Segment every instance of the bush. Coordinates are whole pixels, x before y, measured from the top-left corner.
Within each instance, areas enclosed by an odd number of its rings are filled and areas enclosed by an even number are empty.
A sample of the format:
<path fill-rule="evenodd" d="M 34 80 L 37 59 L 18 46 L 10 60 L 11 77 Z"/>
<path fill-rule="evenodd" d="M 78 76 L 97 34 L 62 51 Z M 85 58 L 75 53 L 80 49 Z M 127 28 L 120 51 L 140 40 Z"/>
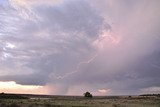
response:
<path fill-rule="evenodd" d="M 84 92 L 84 97 L 91 98 L 93 97 L 91 93 L 87 92 L 85 94 Z"/>
<path fill-rule="evenodd" d="M 9 107 L 22 107 L 16 103 L 12 103 Z"/>
<path fill-rule="evenodd" d="M 112 107 L 121 107 L 120 104 L 112 104 Z"/>
<path fill-rule="evenodd" d="M 48 103 L 47 104 L 46 102 L 45 107 L 52 107 L 52 105 Z"/>
<path fill-rule="evenodd" d="M 35 107 L 33 106 L 35 105 L 32 104 L 28 105 L 28 107 Z"/>
<path fill-rule="evenodd" d="M 2 103 L 1 102 L 0 107 L 8 107 L 6 103 Z"/>

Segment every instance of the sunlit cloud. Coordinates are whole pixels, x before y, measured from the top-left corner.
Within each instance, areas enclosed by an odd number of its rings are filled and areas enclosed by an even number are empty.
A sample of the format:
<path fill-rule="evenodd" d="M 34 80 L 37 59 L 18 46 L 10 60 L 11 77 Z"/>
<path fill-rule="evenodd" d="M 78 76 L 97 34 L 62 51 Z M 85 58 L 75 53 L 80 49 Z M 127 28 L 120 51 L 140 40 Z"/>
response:
<path fill-rule="evenodd" d="M 97 39 L 93 42 L 93 46 L 97 47 L 99 50 L 104 50 L 104 47 L 105 49 L 107 45 L 107 48 L 112 48 L 117 46 L 120 42 L 120 37 L 119 37 L 111 32 L 112 31 L 101 31 L 103 32 L 99 35 L 98 39 Z"/>
<path fill-rule="evenodd" d="M 13 81 L 8 81 L 10 82 L 0 82 L 0 92 L 10 93 L 14 93 L 27 94 L 47 94 L 47 90 L 42 86 L 27 85 L 23 85 L 17 84 Z"/>
<path fill-rule="evenodd" d="M 6 43 L 6 46 L 4 47 L 12 49 L 16 47 L 15 45 L 10 43 Z"/>
<path fill-rule="evenodd" d="M 98 91 L 97 95 L 108 95 L 109 94 L 111 90 L 109 89 L 98 89 Z"/>

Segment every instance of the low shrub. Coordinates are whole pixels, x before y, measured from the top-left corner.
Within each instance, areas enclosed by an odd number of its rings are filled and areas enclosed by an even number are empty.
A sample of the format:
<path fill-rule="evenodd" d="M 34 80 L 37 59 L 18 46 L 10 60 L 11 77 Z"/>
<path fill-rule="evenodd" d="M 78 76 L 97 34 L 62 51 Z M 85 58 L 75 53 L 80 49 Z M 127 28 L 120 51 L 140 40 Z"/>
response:
<path fill-rule="evenodd" d="M 16 103 L 12 103 L 9 107 L 22 107 Z"/>

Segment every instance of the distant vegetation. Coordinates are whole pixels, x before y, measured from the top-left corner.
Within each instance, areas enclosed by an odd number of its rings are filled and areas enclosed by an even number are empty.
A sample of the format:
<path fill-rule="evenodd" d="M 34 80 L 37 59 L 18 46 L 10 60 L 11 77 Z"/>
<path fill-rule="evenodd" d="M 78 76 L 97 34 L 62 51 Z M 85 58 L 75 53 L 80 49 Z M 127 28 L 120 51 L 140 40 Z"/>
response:
<path fill-rule="evenodd" d="M 91 98 L 93 97 L 91 93 L 87 92 L 85 94 L 84 92 L 84 97 Z"/>
<path fill-rule="evenodd" d="M 143 94 L 141 95 L 138 96 L 151 96 L 160 97 L 160 94 Z"/>
<path fill-rule="evenodd" d="M 0 95 L 0 99 L 30 99 L 28 97 L 19 95 L 17 94 L 9 94 L 1 93 Z"/>

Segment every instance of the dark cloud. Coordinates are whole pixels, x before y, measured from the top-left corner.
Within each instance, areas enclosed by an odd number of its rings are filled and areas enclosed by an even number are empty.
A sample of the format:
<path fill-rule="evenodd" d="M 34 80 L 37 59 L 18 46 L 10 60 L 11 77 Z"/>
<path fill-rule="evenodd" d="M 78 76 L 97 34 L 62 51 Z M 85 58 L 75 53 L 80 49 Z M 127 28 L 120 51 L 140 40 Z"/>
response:
<path fill-rule="evenodd" d="M 14 29 L 9 32 L 9 34 L 2 32 L 2 33 L 7 35 L 6 37 L 2 37 L 3 48 L 5 47 L 6 43 L 10 43 L 15 45 L 15 49 L 10 49 L 2 50 L 7 54 L 11 54 L 11 56 L 7 56 L 3 61 L 5 63 L 5 67 L 1 67 L 2 69 L 9 68 L 14 68 L 13 76 L 4 76 L 1 80 L 15 81 L 21 84 L 33 84 L 38 85 L 36 84 L 43 85 L 49 81 L 49 74 L 63 75 L 74 70 L 79 62 L 84 60 L 92 55 L 95 51 L 94 47 L 92 46 L 92 42 L 97 39 L 102 29 L 106 28 L 107 31 L 110 27 L 98 13 L 90 6 L 88 2 L 84 1 L 71 1 L 69 2 L 65 2 L 59 6 L 39 5 L 35 5 L 33 12 L 33 17 L 38 19 L 36 21 L 29 18 L 28 19 L 24 18 L 26 13 L 19 13 L 19 10 L 12 10 L 17 18 L 13 18 L 8 15 L 1 17 L 11 18 L 6 23 L 13 24 L 3 27 L 8 30 L 10 26 L 11 27 L 16 29 L 16 32 Z M 26 69 L 26 68 L 30 70 L 31 74 L 22 75 L 24 71 L 20 71 L 18 76 L 14 75 L 17 69 L 16 66 Z M 17 15 L 18 13 L 22 16 Z M 21 79 L 25 76 L 26 78 Z M 2 19 L 1 21 L 5 23 Z M 11 63 L 11 66 L 8 65 Z M 11 72 L 10 71 L 5 72 Z"/>

